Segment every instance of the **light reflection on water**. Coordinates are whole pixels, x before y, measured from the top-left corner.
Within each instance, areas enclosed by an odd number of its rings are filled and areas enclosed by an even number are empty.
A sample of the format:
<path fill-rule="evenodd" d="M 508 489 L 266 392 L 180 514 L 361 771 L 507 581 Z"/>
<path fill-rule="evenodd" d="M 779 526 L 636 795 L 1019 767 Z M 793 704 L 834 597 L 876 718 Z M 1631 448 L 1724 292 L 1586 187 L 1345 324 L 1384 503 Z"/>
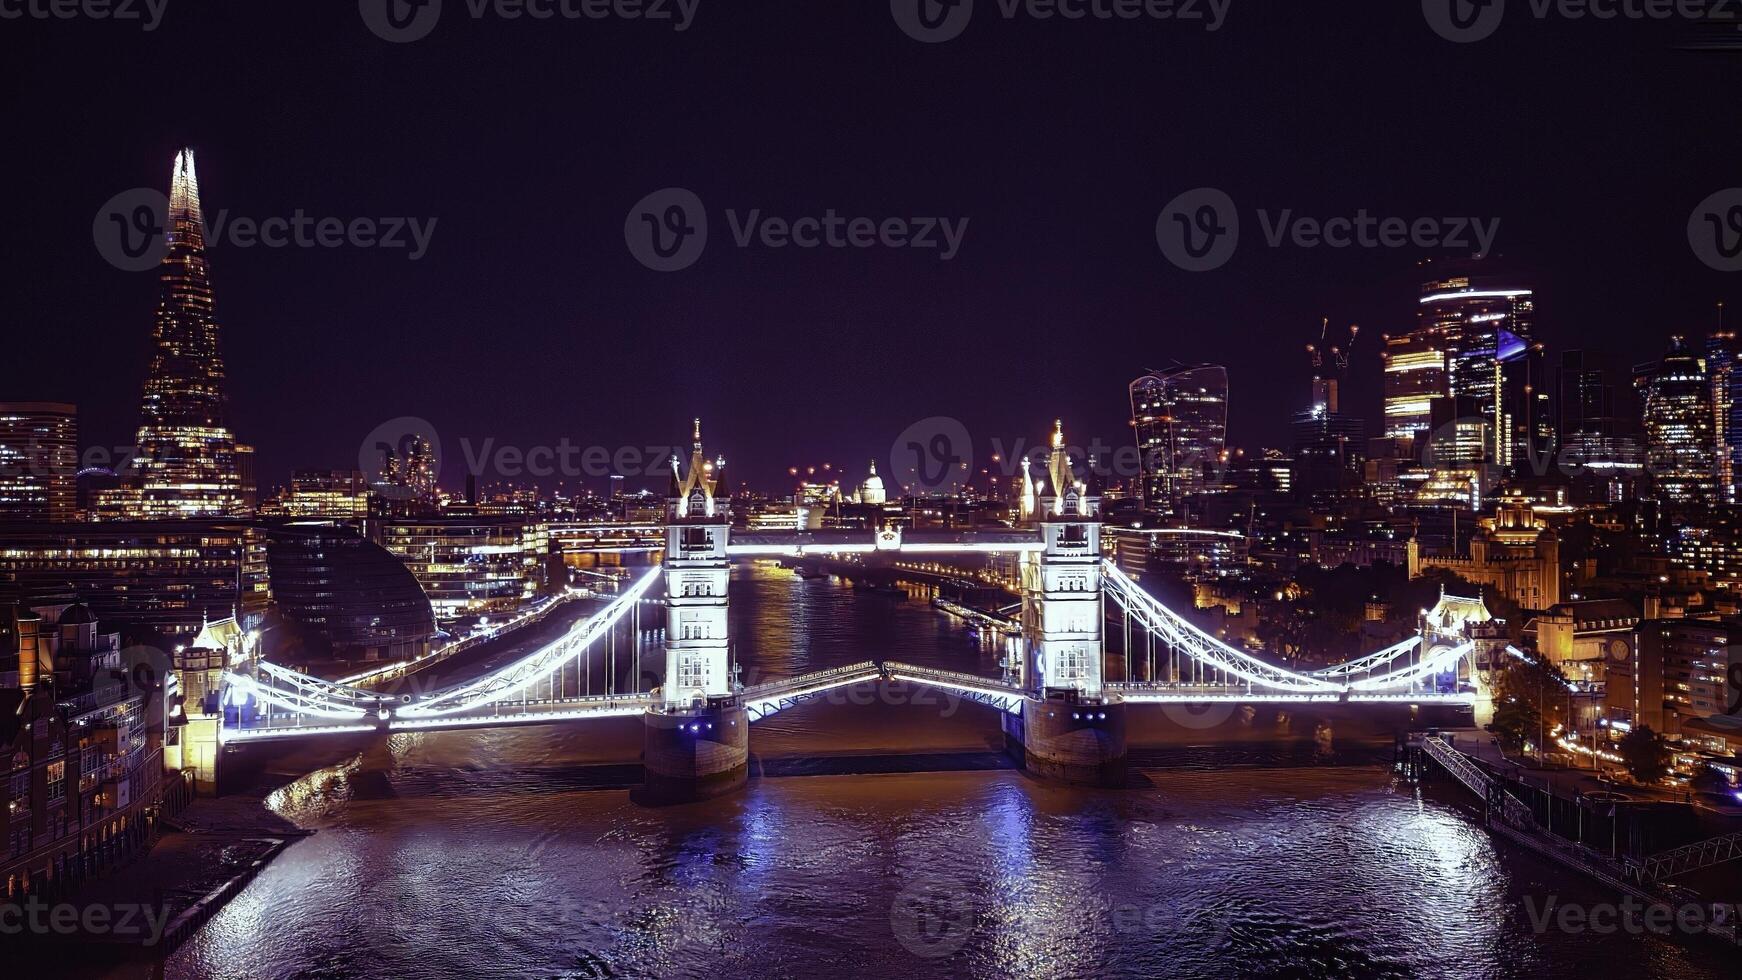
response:
<path fill-rule="evenodd" d="M 634 760 L 639 723 L 398 736 L 349 763 L 299 779 L 273 798 L 282 813 L 319 833 L 294 845 L 170 961 L 169 976 L 265 978 L 823 976 L 1139 977 L 1720 975 L 1710 952 L 1624 936 L 1533 935 L 1521 903 L 1525 893 L 1592 902 L 1609 895 L 1497 846 L 1451 795 L 1397 784 L 1369 751 L 1315 748 L 1310 739 L 1148 748 L 1135 754 L 1150 785 L 1122 792 L 1079 791 L 1040 783 L 1007 769 L 761 778 L 739 795 L 695 806 L 643 809 L 622 788 L 589 789 L 590 766 Z M 743 573 L 733 598 L 745 659 L 785 674 L 878 656 L 991 673 L 997 655 L 928 608 L 758 569 Z M 853 758 L 867 753 L 990 752 L 998 745 L 996 721 L 984 707 L 882 702 L 808 705 L 778 716 L 754 735 L 757 754 Z M 854 622 L 885 623 L 871 638 L 855 639 Z M 804 612 L 811 630 L 803 637 L 784 630 Z"/>

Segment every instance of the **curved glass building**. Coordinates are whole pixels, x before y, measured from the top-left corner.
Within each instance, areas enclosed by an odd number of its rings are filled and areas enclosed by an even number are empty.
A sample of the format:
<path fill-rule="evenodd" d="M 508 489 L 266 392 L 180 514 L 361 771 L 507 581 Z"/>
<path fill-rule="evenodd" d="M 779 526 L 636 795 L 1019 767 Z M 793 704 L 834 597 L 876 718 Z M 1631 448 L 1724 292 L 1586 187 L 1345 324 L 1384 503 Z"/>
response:
<path fill-rule="evenodd" d="M 399 660 L 426 653 L 436 630 L 433 609 L 420 584 L 399 558 L 351 529 L 335 523 L 311 522 L 281 525 L 268 530 L 268 560 L 274 597 L 283 616 L 320 636 L 331 645 L 333 659 L 350 661 Z"/>

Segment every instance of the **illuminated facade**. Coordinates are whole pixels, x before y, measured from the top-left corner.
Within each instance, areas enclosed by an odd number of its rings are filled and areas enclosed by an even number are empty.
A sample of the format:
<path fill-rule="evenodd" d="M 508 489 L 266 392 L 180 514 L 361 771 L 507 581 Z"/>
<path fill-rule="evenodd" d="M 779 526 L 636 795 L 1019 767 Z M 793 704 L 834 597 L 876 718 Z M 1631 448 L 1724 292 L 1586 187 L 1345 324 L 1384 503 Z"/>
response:
<path fill-rule="evenodd" d="M 1673 337 L 1667 354 L 1661 361 L 1636 369 L 1635 383 L 1643 404 L 1646 441 L 1646 467 L 1658 497 L 1672 503 L 1713 503 L 1719 499 L 1714 447 L 1716 443 L 1711 381 L 1704 359 L 1693 354 L 1683 337 Z"/>
<path fill-rule="evenodd" d="M 1418 331 L 1403 335 L 1385 337 L 1382 351 L 1384 378 L 1384 436 L 1397 440 L 1411 440 L 1430 429 L 1432 401 L 1447 392 L 1445 340 L 1438 333 Z"/>
<path fill-rule="evenodd" d="M 667 499 L 667 539 L 664 559 L 667 615 L 663 696 L 667 708 L 686 707 L 731 694 L 734 684 L 730 659 L 728 607 L 730 514 L 722 458 L 707 461 L 703 451 L 700 419 L 696 420 L 689 469 L 684 473 L 675 454 L 671 461 L 671 479 Z"/>
<path fill-rule="evenodd" d="M 1724 715 L 1729 704 L 1728 677 L 1742 661 L 1742 646 L 1731 642 L 1742 634 L 1742 623 L 1733 617 L 1718 620 L 1674 619 L 1647 620 L 1639 624 L 1637 644 L 1630 658 L 1609 664 L 1606 698 L 1611 725 L 1648 726 L 1660 733 L 1679 738 L 1688 722 L 1700 723 Z"/>
<path fill-rule="evenodd" d="M 1422 553 L 1419 540 L 1413 537 L 1407 544 L 1409 578 L 1419 578 L 1426 569 L 1445 569 L 1472 583 L 1490 586 L 1523 609 L 1543 610 L 1562 602 L 1559 537 L 1556 531 L 1539 518 L 1528 500 L 1511 498 L 1503 500 L 1492 517 L 1483 519 L 1480 530 L 1470 539 L 1468 555 L 1431 555 Z"/>
<path fill-rule="evenodd" d="M 31 595 L 77 594 L 103 619 L 155 629 L 167 636 L 193 635 L 206 619 L 238 614 L 252 626 L 270 602 L 264 533 L 245 523 L 205 520 L 175 521 L 0 525 L 0 575 L 14 574 L 21 592 Z"/>
<path fill-rule="evenodd" d="M 368 516 L 370 491 L 365 476 L 359 471 L 331 470 L 298 470 L 293 473 L 291 485 L 282 506 L 285 516 L 296 518 L 318 517 L 339 518 L 360 518 Z"/>
<path fill-rule="evenodd" d="M 1488 460 L 1503 467 L 1525 462 L 1530 453 L 1545 454 L 1553 443 L 1552 402 L 1540 346 L 1532 342 L 1534 302 L 1532 290 L 1491 285 L 1464 274 L 1428 281 L 1422 286 L 1415 334 L 1443 353 L 1444 388 L 1434 396 L 1470 397 L 1488 427 Z"/>
<path fill-rule="evenodd" d="M 165 792 L 163 701 L 110 678 L 126 665 L 118 634 L 102 632 L 90 608 L 77 603 L 17 609 L 18 630 L 0 652 L 20 670 L 0 673 L 0 751 L 7 762 L 0 769 L 0 811 L 4 811 L 5 850 L 0 852 L 0 899 L 16 902 L 26 894 L 42 895 L 65 890 L 149 844 L 155 811 Z"/>
<path fill-rule="evenodd" d="M 0 402 L 0 520 L 41 521 L 70 521 L 76 519 L 78 451 L 76 407 L 70 404 L 35 402 Z"/>
<path fill-rule="evenodd" d="M 165 231 L 167 252 L 159 267 L 160 292 L 153 333 L 155 348 L 144 389 L 135 469 L 126 485 L 114 491 L 120 514 L 131 519 L 214 517 L 247 513 L 251 491 L 244 486 L 242 456 L 252 451 L 238 446 L 227 424 L 225 371 L 205 250 L 204 225 L 192 150 L 184 149 L 175 158 Z"/>
<path fill-rule="evenodd" d="M 1131 382 L 1129 389 L 1133 427 L 1140 456 L 1145 507 L 1154 512 L 1169 512 L 1181 497 L 1219 486 L 1226 450 L 1229 384 L 1225 366 L 1203 364 L 1150 373 Z"/>
<path fill-rule="evenodd" d="M 1706 349 L 1706 363 L 1712 389 L 1714 451 L 1716 455 L 1717 496 L 1725 503 L 1737 503 L 1737 482 L 1742 476 L 1742 349 L 1734 332 L 1720 330 L 1709 336 Z"/>
<path fill-rule="evenodd" d="M 1101 575 L 1101 500 L 1092 469 L 1086 481 L 1074 473 L 1060 423 L 1055 428 L 1044 475 L 1035 489 L 1036 506 L 1031 518 L 1042 534 L 1043 550 L 1024 553 L 1021 576 L 1024 598 L 1021 615 L 1025 651 L 1021 680 L 1030 688 L 1044 692 L 1067 691 L 1090 698 L 1101 698 L 1103 683 L 1103 605 Z"/>
<path fill-rule="evenodd" d="M 467 616 L 511 612 L 537 596 L 545 584 L 550 550 L 547 526 L 518 520 L 469 517 L 392 518 L 374 524 L 374 533 L 381 545 L 403 562 L 423 589 L 438 619 L 445 621 Z"/>

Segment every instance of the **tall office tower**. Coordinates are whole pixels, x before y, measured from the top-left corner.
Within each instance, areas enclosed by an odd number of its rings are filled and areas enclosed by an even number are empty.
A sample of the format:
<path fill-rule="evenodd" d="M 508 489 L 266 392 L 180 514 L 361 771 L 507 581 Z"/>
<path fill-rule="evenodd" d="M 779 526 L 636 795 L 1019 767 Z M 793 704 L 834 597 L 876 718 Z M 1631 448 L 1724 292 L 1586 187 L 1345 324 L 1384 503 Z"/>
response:
<path fill-rule="evenodd" d="M 0 521 L 70 521 L 76 519 L 76 487 L 78 463 L 77 410 L 72 404 L 37 402 L 0 402 Z"/>
<path fill-rule="evenodd" d="M 1712 388 L 1712 395 L 1717 488 L 1720 500 L 1726 503 L 1737 503 L 1737 481 L 1742 478 L 1742 348 L 1734 332 L 1722 330 L 1722 326 L 1707 339 L 1706 362 Z"/>
<path fill-rule="evenodd" d="M 160 265 L 160 292 L 153 334 L 156 347 L 144 389 L 136 468 L 123 492 L 122 512 L 133 518 L 206 517 L 247 513 L 239 449 L 227 425 L 225 371 L 205 250 L 203 219 L 192 150 L 184 148 L 175 158 L 165 231 L 167 252 Z"/>
<path fill-rule="evenodd" d="M 1683 337 L 1673 337 L 1663 360 L 1638 367 L 1635 372 L 1635 384 L 1642 398 L 1648 474 L 1659 498 L 1670 502 L 1709 504 L 1718 500 L 1711 379 L 1704 359 L 1694 354 Z"/>
<path fill-rule="evenodd" d="M 1509 415 L 1505 365 L 1531 355 L 1534 308 L 1533 291 L 1504 285 L 1486 277 L 1456 273 L 1422 283 L 1415 334 L 1434 337 L 1445 354 L 1446 395 L 1472 397 L 1489 430 L 1489 460 L 1496 464 L 1509 467 L 1526 455 L 1529 445 L 1522 436 L 1539 430 L 1542 421 L 1531 417 L 1518 424 Z M 1522 394 L 1511 401 L 1520 408 L 1533 405 L 1535 399 Z M 1527 370 L 1514 373 L 1520 384 L 1527 384 L 1533 373 Z M 1538 380 L 1535 384 L 1546 401 L 1547 385 Z"/>
<path fill-rule="evenodd" d="M 1556 437 L 1556 429 L 1551 379 L 1543 344 L 1530 342 L 1521 351 L 1508 358 L 1498 360 L 1500 421 L 1509 429 L 1502 435 L 1509 447 L 1509 465 L 1514 472 L 1542 475 L 1552 468 Z"/>
<path fill-rule="evenodd" d="M 1200 364 L 1152 372 L 1132 381 L 1129 387 L 1134 433 L 1140 454 L 1145 506 L 1155 512 L 1171 511 L 1182 497 L 1219 485 L 1225 458 L 1229 385 L 1225 366 Z"/>
<path fill-rule="evenodd" d="M 1580 435 L 1612 436 L 1619 434 L 1624 428 L 1620 389 L 1616 385 L 1614 368 L 1599 355 L 1583 350 L 1568 350 L 1561 355 L 1559 362 L 1558 411 L 1558 440 L 1563 445 L 1572 445 Z"/>
<path fill-rule="evenodd" d="M 1433 399 L 1446 396 L 1446 339 L 1436 332 L 1418 330 L 1404 335 L 1384 337 L 1384 348 L 1382 352 L 1384 379 L 1384 435 L 1389 439 L 1406 442 L 1429 430 Z"/>
<path fill-rule="evenodd" d="M 1616 381 L 1623 375 L 1608 357 L 1584 350 L 1565 351 L 1559 360 L 1557 404 L 1557 461 L 1574 477 L 1576 497 L 1582 502 L 1619 501 L 1629 498 L 1643 469 L 1643 454 L 1638 437 L 1639 413 L 1631 388 Z"/>

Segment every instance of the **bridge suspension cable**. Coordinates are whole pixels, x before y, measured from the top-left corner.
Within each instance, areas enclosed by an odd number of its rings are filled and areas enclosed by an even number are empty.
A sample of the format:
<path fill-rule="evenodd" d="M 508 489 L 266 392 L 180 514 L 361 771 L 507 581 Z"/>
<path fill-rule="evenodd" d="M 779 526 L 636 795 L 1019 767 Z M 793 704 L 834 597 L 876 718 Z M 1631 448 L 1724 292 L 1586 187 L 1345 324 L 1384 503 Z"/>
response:
<path fill-rule="evenodd" d="M 1154 631 L 1183 654 L 1209 667 L 1267 689 L 1295 692 L 1343 692 L 1347 687 L 1327 679 L 1296 673 L 1269 663 L 1226 644 L 1177 614 L 1146 592 L 1112 562 L 1107 560 L 1103 565 L 1103 579 L 1106 584 L 1106 593 L 1145 627 Z"/>
<path fill-rule="evenodd" d="M 573 626 L 563 637 L 516 661 L 479 679 L 428 695 L 422 700 L 399 709 L 398 715 L 408 718 L 425 718 L 446 715 L 486 707 L 513 696 L 548 678 L 590 649 L 595 641 L 604 636 L 629 612 L 635 608 L 643 596 L 661 577 L 663 569 L 654 565 L 632 585 L 592 617 Z"/>

